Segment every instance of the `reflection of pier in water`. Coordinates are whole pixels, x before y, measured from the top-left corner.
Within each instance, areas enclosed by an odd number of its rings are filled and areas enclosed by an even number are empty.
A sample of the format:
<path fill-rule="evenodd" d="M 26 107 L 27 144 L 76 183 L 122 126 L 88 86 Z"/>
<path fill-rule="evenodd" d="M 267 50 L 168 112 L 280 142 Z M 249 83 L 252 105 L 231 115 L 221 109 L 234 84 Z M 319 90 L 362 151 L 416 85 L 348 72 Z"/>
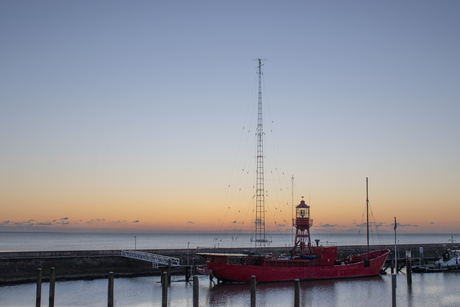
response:
<path fill-rule="evenodd" d="M 382 296 L 388 297 L 385 287 L 377 286 L 385 283 L 383 277 L 379 276 L 355 279 L 312 280 L 300 282 L 300 296 L 301 306 L 340 306 L 341 298 L 338 293 L 347 293 L 351 296 L 356 295 L 356 288 L 359 284 L 359 292 L 362 297 L 364 292 L 364 297 L 357 298 L 357 306 L 359 306 L 361 301 L 372 301 L 372 297 L 376 297 L 376 292 L 381 292 Z M 251 287 L 250 283 L 220 283 L 216 284 L 212 282 L 208 294 L 208 301 L 210 306 L 238 306 L 245 302 L 249 305 L 251 293 Z M 256 290 L 257 306 L 294 306 L 294 281 L 283 282 L 257 283 Z"/>

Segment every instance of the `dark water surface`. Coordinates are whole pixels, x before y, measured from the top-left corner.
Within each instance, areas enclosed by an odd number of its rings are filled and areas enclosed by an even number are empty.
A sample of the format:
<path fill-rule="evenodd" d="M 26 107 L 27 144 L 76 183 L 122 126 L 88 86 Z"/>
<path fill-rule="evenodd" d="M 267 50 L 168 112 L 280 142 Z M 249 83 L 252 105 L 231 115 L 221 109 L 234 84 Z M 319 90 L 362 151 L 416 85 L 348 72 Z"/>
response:
<path fill-rule="evenodd" d="M 202 246 L 237 247 L 251 247 L 250 235 L 241 235 L 237 238 L 231 235 L 195 234 L 110 234 L 87 233 L 83 234 L 67 233 L 8 233 L 0 233 L 0 251 L 88 250 L 133 249 L 135 243 L 138 249 L 182 248 Z M 391 275 L 374 278 L 301 282 L 301 306 L 391 306 Z M 436 306 L 460 306 L 460 273 L 413 274 L 413 285 L 408 288 L 405 273 L 398 274 L 397 307 Z M 159 277 L 141 277 L 137 278 L 115 278 L 115 294 L 116 306 L 161 306 L 161 287 Z M 101 280 L 57 282 L 55 306 L 106 306 L 108 283 L 106 279 Z M 250 284 L 215 284 L 210 282 L 208 276 L 200 276 L 200 306 L 250 306 Z M 257 306 L 294 306 L 294 282 L 289 282 L 257 284 Z M 35 306 L 36 284 L 23 284 L 11 286 L 0 286 L 0 306 Z M 193 306 L 192 285 L 179 280 L 184 276 L 173 276 L 173 282 L 169 290 L 169 306 Z M 440 234 L 432 235 L 416 234 L 414 235 L 398 235 L 397 239 L 403 244 L 434 243 L 449 243 L 450 234 Z M 347 235 L 320 235 L 312 234 L 312 239 L 320 238 L 322 242 L 336 242 L 340 245 L 364 244 L 365 236 Z M 292 240 L 290 235 L 272 235 L 272 246 L 290 246 Z M 373 236 L 371 244 L 394 244 L 394 235 Z M 49 283 L 44 283 L 42 289 L 42 306 L 48 306 Z M 458 242 L 458 237 L 454 236 L 454 243 Z"/>
<path fill-rule="evenodd" d="M 309 281 L 301 281 L 301 306 L 359 306 L 386 307 L 391 306 L 391 275 L 360 279 Z M 406 276 L 403 272 L 397 276 L 397 306 L 401 307 L 434 306 L 460 306 L 460 273 L 413 274 L 413 286 L 407 287 Z M 137 278 L 115 278 L 115 306 L 128 306 L 132 307 L 161 306 L 161 287 L 159 277 L 141 277 Z M 56 291 L 55 306 L 107 306 L 107 282 L 103 280 L 56 282 Z M 210 282 L 208 276 L 201 276 L 199 280 L 200 286 L 200 306 L 250 306 L 250 284 L 215 284 Z M 294 306 L 294 282 L 289 282 L 257 284 L 257 306 Z M 0 306 L 35 306 L 35 284 L 20 285 L 0 287 Z M 193 292 L 192 285 L 179 280 L 183 276 L 173 276 L 173 281 L 169 291 L 169 306 L 193 306 Z M 44 283 L 42 289 L 42 306 L 48 306 L 48 299 L 49 283 Z"/>

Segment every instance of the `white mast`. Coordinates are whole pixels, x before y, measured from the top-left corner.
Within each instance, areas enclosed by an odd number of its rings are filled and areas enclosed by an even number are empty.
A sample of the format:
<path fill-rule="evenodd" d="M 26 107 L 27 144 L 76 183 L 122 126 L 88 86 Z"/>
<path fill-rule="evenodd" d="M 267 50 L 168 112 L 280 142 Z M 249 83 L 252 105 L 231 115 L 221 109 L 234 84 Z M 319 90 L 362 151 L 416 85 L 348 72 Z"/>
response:
<path fill-rule="evenodd" d="M 261 84 L 262 68 L 261 59 L 258 59 L 259 64 L 258 69 L 259 78 L 258 93 L 258 113 L 257 136 L 257 163 L 256 178 L 256 208 L 255 231 L 255 246 L 265 246 L 267 241 L 265 235 L 265 212 L 264 193 L 265 195 L 264 186 L 264 178 L 263 143 L 263 136 L 262 103 L 262 88 Z"/>

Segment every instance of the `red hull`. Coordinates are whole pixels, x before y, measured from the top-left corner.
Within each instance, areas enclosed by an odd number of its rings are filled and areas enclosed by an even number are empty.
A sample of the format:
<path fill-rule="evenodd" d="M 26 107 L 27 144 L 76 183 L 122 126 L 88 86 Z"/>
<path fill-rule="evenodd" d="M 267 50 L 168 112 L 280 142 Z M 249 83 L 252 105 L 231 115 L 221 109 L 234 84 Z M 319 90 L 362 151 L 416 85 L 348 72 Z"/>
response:
<path fill-rule="evenodd" d="M 251 276 L 255 275 L 258 282 L 289 281 L 298 279 L 303 280 L 328 279 L 361 277 L 374 276 L 379 274 L 389 254 L 389 250 L 384 250 L 376 251 L 369 253 L 369 266 L 365 267 L 365 261 L 367 254 L 344 259 L 330 263 L 300 259 L 281 259 L 259 258 L 260 260 L 258 264 L 240 264 L 228 263 L 226 259 L 232 255 L 206 254 L 201 255 L 208 258 L 207 265 L 210 270 L 212 270 L 212 275 L 218 279 L 225 281 L 242 282 L 250 282 Z M 240 261 L 244 263 L 249 256 L 240 255 Z"/>

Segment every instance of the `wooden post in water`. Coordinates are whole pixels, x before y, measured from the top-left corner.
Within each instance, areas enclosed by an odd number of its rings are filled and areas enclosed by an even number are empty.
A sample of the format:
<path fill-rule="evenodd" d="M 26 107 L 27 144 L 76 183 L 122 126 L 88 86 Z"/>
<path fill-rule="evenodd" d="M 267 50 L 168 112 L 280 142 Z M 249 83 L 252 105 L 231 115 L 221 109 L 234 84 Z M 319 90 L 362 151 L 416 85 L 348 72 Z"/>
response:
<path fill-rule="evenodd" d="M 171 283 L 171 259 L 169 259 L 168 262 L 167 275 L 168 273 L 168 287 Z"/>
<path fill-rule="evenodd" d="M 411 255 L 411 251 L 406 251 L 406 266 L 407 284 L 410 285 L 411 285 L 412 281 L 411 275 L 412 267 Z"/>
<path fill-rule="evenodd" d="M 193 307 L 198 307 L 199 305 L 199 283 L 198 276 L 194 276 L 193 279 Z"/>
<path fill-rule="evenodd" d="M 186 282 L 189 282 L 190 278 L 190 266 L 187 265 L 185 268 L 185 278 Z"/>
<path fill-rule="evenodd" d="M 50 279 L 49 294 L 49 307 L 54 307 L 55 291 L 55 268 L 53 267 L 51 267 Z"/>
<path fill-rule="evenodd" d="M 255 307 L 256 305 L 256 277 L 257 276 L 253 275 L 251 277 L 251 307 Z"/>
<path fill-rule="evenodd" d="M 397 288 L 396 279 L 397 275 L 396 274 L 392 274 L 392 307 L 396 307 L 396 286 Z"/>
<path fill-rule="evenodd" d="M 167 299 L 168 293 L 168 279 L 167 272 L 163 272 L 162 277 L 162 307 L 167 307 L 168 301 L 168 297 Z"/>
<path fill-rule="evenodd" d="M 294 302 L 294 307 L 300 307 L 300 283 L 299 279 L 296 279 L 295 282 Z"/>
<path fill-rule="evenodd" d="M 37 280 L 36 297 L 36 307 L 40 307 L 41 305 L 41 296 L 42 278 L 42 270 L 43 269 L 39 268 L 37 270 Z"/>
<path fill-rule="evenodd" d="M 108 281 L 108 307 L 114 307 L 114 276 L 113 272 L 109 272 Z"/>

